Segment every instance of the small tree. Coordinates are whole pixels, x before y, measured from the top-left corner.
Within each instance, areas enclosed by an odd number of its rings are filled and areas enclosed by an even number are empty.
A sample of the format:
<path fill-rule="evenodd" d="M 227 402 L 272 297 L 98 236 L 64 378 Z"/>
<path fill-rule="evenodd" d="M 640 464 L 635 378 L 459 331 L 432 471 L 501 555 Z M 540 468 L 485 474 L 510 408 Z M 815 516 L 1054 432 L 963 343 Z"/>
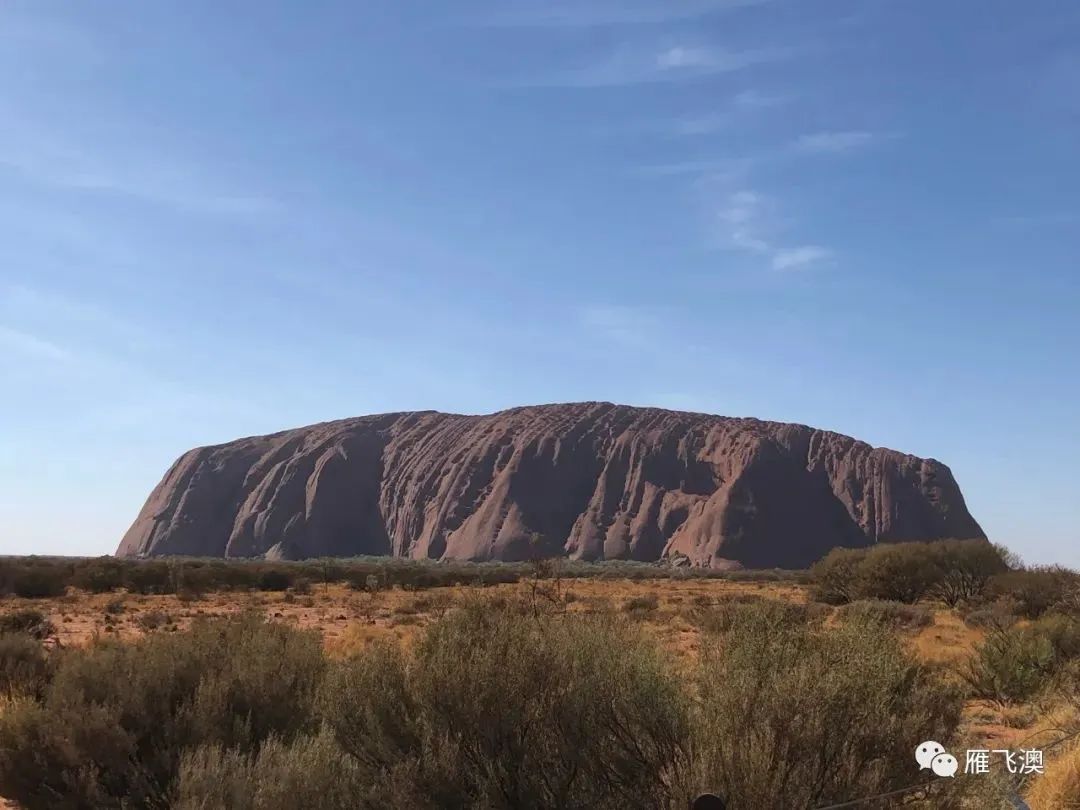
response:
<path fill-rule="evenodd" d="M 983 540 L 946 540 L 929 544 L 926 549 L 937 569 L 936 581 L 929 591 L 952 608 L 962 603 L 975 601 L 982 596 L 991 577 L 1008 571 L 1008 564 L 996 547 Z"/>
<path fill-rule="evenodd" d="M 893 544 L 883 543 L 869 550 L 857 566 L 855 588 L 860 597 L 912 603 L 928 594 L 937 583 L 939 572 L 928 544 L 916 543 Z"/>
<path fill-rule="evenodd" d="M 810 574 L 813 585 L 812 592 L 815 599 L 828 604 L 844 604 L 856 598 L 856 570 L 866 555 L 866 551 L 861 549 L 834 548 L 826 556 L 811 567 Z"/>

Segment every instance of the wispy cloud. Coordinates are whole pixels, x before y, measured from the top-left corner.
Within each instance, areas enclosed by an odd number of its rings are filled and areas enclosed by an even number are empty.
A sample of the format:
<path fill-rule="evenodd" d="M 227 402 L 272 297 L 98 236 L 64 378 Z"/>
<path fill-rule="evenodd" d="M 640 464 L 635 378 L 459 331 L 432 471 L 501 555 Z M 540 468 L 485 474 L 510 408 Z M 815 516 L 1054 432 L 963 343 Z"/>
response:
<path fill-rule="evenodd" d="M 769 95 L 753 90 L 744 90 L 730 99 L 717 111 L 708 114 L 680 119 L 674 122 L 672 129 L 675 134 L 686 136 L 708 135 L 727 130 L 742 122 L 752 120 L 764 110 L 782 105 L 787 101 L 786 97 L 775 95 Z"/>
<path fill-rule="evenodd" d="M 741 190 L 731 193 L 716 213 L 716 217 L 722 241 L 732 248 L 757 253 L 771 253 L 772 247 L 765 234 L 765 210 L 766 203 L 762 196 L 753 191 Z"/>
<path fill-rule="evenodd" d="M 181 158 L 158 157 L 150 158 L 128 149 L 123 158 L 115 157 L 105 145 L 95 149 L 56 139 L 51 129 L 25 124 L 7 127 L 0 136 L 0 169 L 22 176 L 25 180 L 72 192 L 127 198 L 150 204 L 168 206 L 192 212 L 229 216 L 251 216 L 271 212 L 278 207 L 275 200 L 263 194 L 231 191 L 207 176 L 207 172 Z"/>
<path fill-rule="evenodd" d="M 799 269 L 822 261 L 831 257 L 832 252 L 825 248 L 814 245 L 807 245 L 793 248 L 779 248 L 774 250 L 772 257 L 772 267 L 777 270 L 790 270 Z"/>
<path fill-rule="evenodd" d="M 578 312 L 579 323 L 587 330 L 609 341 L 628 347 L 633 347 L 648 342 L 650 331 L 656 320 L 652 313 L 640 308 L 623 305 L 595 304 L 581 308 Z"/>
<path fill-rule="evenodd" d="M 701 160 L 692 160 L 643 166 L 635 168 L 634 173 L 646 177 L 670 177 L 691 176 L 696 178 L 699 182 L 705 180 L 732 183 L 745 176 L 755 162 L 750 158 L 731 158 L 729 159 Z"/>
<path fill-rule="evenodd" d="M 684 81 L 738 71 L 757 65 L 785 59 L 791 51 L 779 48 L 739 50 L 697 45 L 673 45 L 654 49 L 621 48 L 599 62 L 574 69 L 559 71 L 513 83 L 519 86 L 585 88 L 602 88 L 651 83 Z"/>
<path fill-rule="evenodd" d="M 27 332 L 0 324 L 0 344 L 12 351 L 35 359 L 59 362 L 69 361 L 74 357 L 73 353 L 66 348 L 46 338 Z"/>
<path fill-rule="evenodd" d="M 762 257 L 773 270 L 782 271 L 800 270 L 822 262 L 832 257 L 832 251 L 822 246 L 809 244 L 792 246 L 779 243 L 777 233 L 780 229 L 775 204 L 772 200 L 755 191 L 746 189 L 729 192 L 719 207 L 713 211 L 714 235 L 721 248 L 753 254 Z"/>
<path fill-rule="evenodd" d="M 743 7 L 763 5 L 773 0 L 546 0 L 533 0 L 529 2 L 501 3 L 498 11 L 489 16 L 485 21 L 488 25 L 520 27 L 591 27 L 652 24 L 694 19 Z"/>
<path fill-rule="evenodd" d="M 1019 215 L 1004 216 L 997 218 L 996 222 L 1004 225 L 1024 227 L 1075 225 L 1080 222 L 1080 210 L 1072 211 L 1067 210 Z"/>
<path fill-rule="evenodd" d="M 794 151 L 805 154 L 839 154 L 844 153 L 867 146 L 882 137 L 872 132 L 863 130 L 850 130 L 846 131 L 826 131 L 801 135 L 793 144 Z"/>
<path fill-rule="evenodd" d="M 85 299 L 78 299 L 49 290 L 18 284 L 0 287 L 0 317 L 9 322 L 17 322 L 24 326 L 29 325 L 32 331 L 61 327 L 67 334 L 80 334 L 80 341 L 84 346 L 96 339 L 144 345 L 152 341 L 152 337 L 147 330 L 112 310 Z"/>
<path fill-rule="evenodd" d="M 733 100 L 735 105 L 745 109 L 775 107 L 785 104 L 789 101 L 790 97 L 786 95 L 764 93 L 758 90 L 752 89 L 747 89 L 737 94 Z"/>

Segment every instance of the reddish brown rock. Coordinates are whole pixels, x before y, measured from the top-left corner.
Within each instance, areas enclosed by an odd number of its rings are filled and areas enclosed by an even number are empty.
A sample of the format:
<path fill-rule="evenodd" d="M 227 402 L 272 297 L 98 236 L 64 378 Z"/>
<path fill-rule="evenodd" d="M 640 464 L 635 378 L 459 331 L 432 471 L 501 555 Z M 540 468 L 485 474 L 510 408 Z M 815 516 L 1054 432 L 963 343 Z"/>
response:
<path fill-rule="evenodd" d="M 874 542 L 984 537 L 947 466 L 867 444 L 848 437 L 803 426 L 598 403 L 522 407 L 481 417 L 418 411 L 347 419 L 188 451 L 168 471 L 119 545 L 118 554 L 298 558 L 325 556 L 385 555 L 473 560 L 519 560 L 536 555 L 561 555 L 584 560 L 623 559 L 651 561 L 684 556 L 700 566 L 803 567 L 836 546 L 865 546 Z"/>

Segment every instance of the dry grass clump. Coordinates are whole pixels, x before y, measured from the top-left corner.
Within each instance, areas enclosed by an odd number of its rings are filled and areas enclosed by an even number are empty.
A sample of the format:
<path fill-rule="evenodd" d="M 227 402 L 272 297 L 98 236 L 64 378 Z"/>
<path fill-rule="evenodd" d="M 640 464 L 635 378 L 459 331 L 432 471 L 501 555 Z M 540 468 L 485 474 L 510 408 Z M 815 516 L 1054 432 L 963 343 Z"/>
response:
<path fill-rule="evenodd" d="M 1080 746 L 1075 746 L 1064 753 L 1050 760 L 1046 766 L 1044 773 L 1035 780 L 1027 794 L 1026 798 L 1032 810 L 1080 810 Z"/>

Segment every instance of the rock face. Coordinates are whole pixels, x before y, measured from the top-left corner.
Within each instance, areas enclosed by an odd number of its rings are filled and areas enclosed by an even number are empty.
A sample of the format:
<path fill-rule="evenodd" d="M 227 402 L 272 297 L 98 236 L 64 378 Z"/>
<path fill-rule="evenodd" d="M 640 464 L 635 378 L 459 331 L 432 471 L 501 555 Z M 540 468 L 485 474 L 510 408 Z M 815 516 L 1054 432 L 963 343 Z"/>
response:
<path fill-rule="evenodd" d="M 185 452 L 156 487 L 117 550 L 119 556 L 184 555 L 293 559 L 324 556 L 389 555 L 417 558 L 510 561 L 557 554 L 576 559 L 686 560 L 704 566 L 803 567 L 837 546 L 861 547 L 878 542 L 985 537 L 945 464 L 870 446 L 846 436 L 797 425 L 596 403 L 519 407 L 483 417 L 417 412 L 358 417 Z"/>

